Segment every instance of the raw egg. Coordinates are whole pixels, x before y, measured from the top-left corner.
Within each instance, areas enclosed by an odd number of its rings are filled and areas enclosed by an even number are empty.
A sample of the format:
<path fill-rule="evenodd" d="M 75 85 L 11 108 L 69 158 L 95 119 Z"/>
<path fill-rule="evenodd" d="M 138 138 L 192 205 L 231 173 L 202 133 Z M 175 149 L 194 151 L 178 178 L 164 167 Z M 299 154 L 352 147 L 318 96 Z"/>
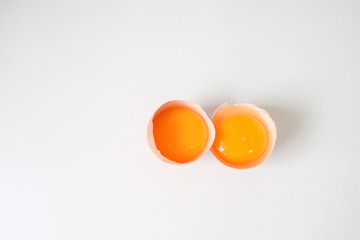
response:
<path fill-rule="evenodd" d="M 252 104 L 242 104 L 230 105 L 226 103 L 218 108 L 215 112 L 212 119 L 215 129 L 216 134 L 215 139 L 211 148 L 212 152 L 219 161 L 228 166 L 235 168 L 248 168 L 256 166 L 265 160 L 272 153 L 276 139 L 276 127 L 274 122 L 268 113 L 264 110 Z"/>
<path fill-rule="evenodd" d="M 160 106 L 149 121 L 147 133 L 147 137 L 150 148 L 157 157 L 165 162 L 177 164 L 189 163 L 197 159 L 210 149 L 215 137 L 215 130 L 211 120 L 208 117 L 202 108 L 196 102 L 182 101 L 177 100 L 173 101 L 170 101 Z"/>

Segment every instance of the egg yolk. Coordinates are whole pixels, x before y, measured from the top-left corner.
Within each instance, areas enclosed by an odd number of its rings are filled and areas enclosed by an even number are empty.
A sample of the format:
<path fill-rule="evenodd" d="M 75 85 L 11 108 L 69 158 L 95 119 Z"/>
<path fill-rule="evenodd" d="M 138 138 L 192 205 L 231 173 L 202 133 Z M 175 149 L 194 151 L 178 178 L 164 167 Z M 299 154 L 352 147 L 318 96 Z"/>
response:
<path fill-rule="evenodd" d="M 207 127 L 205 122 L 201 116 L 192 110 L 182 107 L 173 107 L 175 108 L 168 109 L 156 115 L 153 119 L 153 132 L 155 144 L 161 155 L 168 159 L 179 163 L 183 163 L 189 161 L 198 156 L 205 146 L 207 139 Z"/>
<path fill-rule="evenodd" d="M 265 128 L 258 120 L 251 116 L 247 115 L 235 115 L 233 116 L 227 117 L 222 120 L 215 126 L 216 134 L 214 144 L 213 142 L 213 147 L 219 156 L 226 161 L 233 163 L 246 163 L 256 159 L 258 157 L 264 152 L 267 144 L 267 136 Z"/>

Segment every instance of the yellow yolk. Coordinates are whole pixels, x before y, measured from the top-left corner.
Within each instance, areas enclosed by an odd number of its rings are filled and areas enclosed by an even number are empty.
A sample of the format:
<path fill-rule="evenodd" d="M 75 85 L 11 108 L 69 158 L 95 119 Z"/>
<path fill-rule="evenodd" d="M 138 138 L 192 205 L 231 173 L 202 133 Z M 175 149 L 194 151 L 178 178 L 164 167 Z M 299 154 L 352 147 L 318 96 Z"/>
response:
<path fill-rule="evenodd" d="M 233 116 L 227 117 L 222 120 L 215 126 L 216 132 L 215 140 L 213 146 L 220 157 L 225 160 L 232 163 L 246 163 L 256 159 L 258 157 L 263 153 L 267 144 L 267 136 L 266 131 L 262 124 L 258 120 L 251 116 L 245 115 L 235 115 Z"/>
<path fill-rule="evenodd" d="M 189 161 L 196 157 L 203 149 L 207 140 L 207 127 L 205 122 L 200 115 L 189 109 L 182 107 L 176 107 L 164 111 L 155 116 L 153 120 L 153 130 L 154 140 L 157 148 L 163 156 L 170 160 L 180 163 Z"/>

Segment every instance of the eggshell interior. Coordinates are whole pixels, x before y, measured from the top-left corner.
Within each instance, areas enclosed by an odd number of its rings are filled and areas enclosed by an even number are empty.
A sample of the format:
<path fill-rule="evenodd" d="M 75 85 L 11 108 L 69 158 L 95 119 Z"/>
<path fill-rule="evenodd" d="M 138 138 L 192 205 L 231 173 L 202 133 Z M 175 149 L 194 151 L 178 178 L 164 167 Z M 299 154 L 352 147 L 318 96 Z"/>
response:
<path fill-rule="evenodd" d="M 253 104 L 245 103 L 238 104 L 234 105 L 230 105 L 224 102 L 213 114 L 212 121 L 215 127 L 221 120 L 227 117 L 240 114 L 249 115 L 257 119 L 264 127 L 266 131 L 268 143 L 263 153 L 257 158 L 249 162 L 243 163 L 236 163 L 230 162 L 225 160 L 219 156 L 214 148 L 211 148 L 211 150 L 214 155 L 219 161 L 228 166 L 235 168 L 241 168 L 239 169 L 250 168 L 256 166 L 261 163 L 268 158 L 273 150 L 276 140 L 276 127 L 274 122 L 269 114 L 263 109 Z"/>
<path fill-rule="evenodd" d="M 151 118 L 148 124 L 147 129 L 147 138 L 149 146 L 153 153 L 161 160 L 167 163 L 177 164 L 181 164 L 193 162 L 204 154 L 209 150 L 213 143 L 215 138 L 215 129 L 213 124 L 205 112 L 198 103 L 189 101 L 176 100 L 167 102 L 159 107 Z M 155 142 L 153 132 L 153 120 L 156 115 L 166 110 L 175 107 L 185 107 L 195 112 L 200 115 L 206 124 L 207 128 L 207 138 L 206 143 L 202 151 L 195 157 L 186 162 L 179 163 L 175 161 L 169 159 L 163 156 L 157 148 Z"/>

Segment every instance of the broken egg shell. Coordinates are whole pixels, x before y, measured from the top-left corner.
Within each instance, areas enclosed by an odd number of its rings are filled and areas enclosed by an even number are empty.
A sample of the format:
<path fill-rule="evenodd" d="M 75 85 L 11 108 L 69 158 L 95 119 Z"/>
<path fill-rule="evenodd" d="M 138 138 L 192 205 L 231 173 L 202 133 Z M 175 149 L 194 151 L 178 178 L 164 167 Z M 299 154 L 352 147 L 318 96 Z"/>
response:
<path fill-rule="evenodd" d="M 211 151 L 216 158 L 221 162 L 226 165 L 230 167 L 242 169 L 249 168 L 253 167 L 258 165 L 268 158 L 272 152 L 276 141 L 276 127 L 274 122 L 268 112 L 261 108 L 253 104 L 245 103 L 231 105 L 224 103 L 215 111 L 212 117 L 212 121 L 215 127 L 221 120 L 227 117 L 235 115 L 242 114 L 251 116 L 255 118 L 262 124 L 266 131 L 267 137 L 267 144 L 265 149 L 263 153 L 257 158 L 249 162 L 243 163 L 235 163 L 227 161 L 217 154 L 216 150 L 212 146 Z"/>
<path fill-rule="evenodd" d="M 174 101 L 169 101 L 165 103 L 158 108 L 150 119 L 147 128 L 147 140 L 150 148 L 155 155 L 157 157 L 161 160 L 167 163 L 176 164 L 181 165 L 179 164 L 184 164 L 189 163 L 194 161 L 206 153 L 211 147 L 214 141 L 215 137 L 215 130 L 214 126 L 212 122 L 205 112 L 198 103 L 189 101 L 177 100 L 172 100 Z M 207 138 L 206 143 L 202 151 L 195 157 L 185 162 L 180 163 L 169 159 L 163 156 L 156 146 L 153 131 L 153 120 L 156 115 L 168 109 L 174 108 L 177 107 L 184 107 L 189 109 L 201 116 L 207 127 Z"/>

